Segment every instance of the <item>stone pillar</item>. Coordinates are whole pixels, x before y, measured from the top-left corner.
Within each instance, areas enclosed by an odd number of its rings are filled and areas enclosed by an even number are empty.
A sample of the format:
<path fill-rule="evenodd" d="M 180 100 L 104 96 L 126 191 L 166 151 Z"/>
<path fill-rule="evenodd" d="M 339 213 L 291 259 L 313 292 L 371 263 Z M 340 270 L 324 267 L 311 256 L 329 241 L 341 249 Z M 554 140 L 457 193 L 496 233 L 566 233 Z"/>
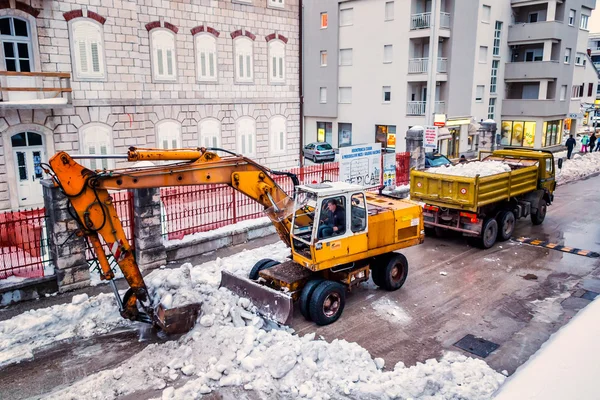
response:
<path fill-rule="evenodd" d="M 67 198 L 54 184 L 51 180 L 42 180 L 44 204 L 47 216 L 47 231 L 49 240 L 50 256 L 55 270 L 59 291 L 62 292 L 88 286 L 90 282 L 89 267 L 86 258 L 86 239 L 75 234 L 80 229 L 75 219 L 73 219 L 68 211 L 69 202 Z"/>
<path fill-rule="evenodd" d="M 423 170 L 425 166 L 425 153 L 423 145 L 424 128 L 420 126 L 414 126 L 406 132 L 406 151 L 411 154 L 410 163 L 410 169 L 414 168 L 418 170 Z"/>
<path fill-rule="evenodd" d="M 160 188 L 152 188 L 150 189 L 137 189 L 133 190 L 133 197 L 134 205 L 133 209 L 135 246 L 135 252 L 136 260 L 140 269 L 145 270 L 154 269 L 167 264 L 167 256 L 162 236 L 161 225 Z"/>

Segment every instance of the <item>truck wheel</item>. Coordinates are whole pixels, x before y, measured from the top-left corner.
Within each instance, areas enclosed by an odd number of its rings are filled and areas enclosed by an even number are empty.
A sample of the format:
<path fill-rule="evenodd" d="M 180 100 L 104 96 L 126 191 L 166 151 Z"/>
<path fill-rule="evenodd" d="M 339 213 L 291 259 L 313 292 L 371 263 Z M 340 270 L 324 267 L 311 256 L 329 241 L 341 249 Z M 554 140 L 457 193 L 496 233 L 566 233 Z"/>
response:
<path fill-rule="evenodd" d="M 306 319 L 310 321 L 309 307 L 310 301 L 316 287 L 324 281 L 324 279 L 315 279 L 307 282 L 303 288 L 301 294 L 299 301 L 300 309 L 301 313 Z"/>
<path fill-rule="evenodd" d="M 483 224 L 482 229 L 481 237 L 479 239 L 479 244 L 481 248 L 487 249 L 491 248 L 495 244 L 498 234 L 498 224 L 495 219 L 491 218 L 492 219 L 486 219 Z"/>
<path fill-rule="evenodd" d="M 338 282 L 330 281 L 322 281 L 315 289 L 309 301 L 309 313 L 310 317 L 316 324 L 321 326 L 330 324 L 336 321 L 342 314 L 345 304 L 345 299 L 346 287 Z"/>
<path fill-rule="evenodd" d="M 498 228 L 498 232 L 497 241 L 505 241 L 511 238 L 515 228 L 515 224 L 516 220 L 513 212 L 509 211 L 504 211 L 499 214 L 497 218 Z"/>
<path fill-rule="evenodd" d="M 259 277 L 259 272 L 265 269 L 267 269 L 279 264 L 281 263 L 271 259 L 262 259 L 255 264 L 251 270 L 249 274 L 249 279 L 253 280 L 257 280 Z"/>
<path fill-rule="evenodd" d="M 406 281 L 408 273 L 408 262 L 405 256 L 399 253 L 391 253 L 389 257 L 385 260 L 386 264 L 381 266 L 381 284 L 379 286 L 383 289 L 389 291 L 394 291 L 400 289 Z"/>
<path fill-rule="evenodd" d="M 541 225 L 543 222 L 545 218 L 547 210 L 547 204 L 545 199 L 541 199 L 538 205 L 537 212 L 531 214 L 531 220 L 534 225 Z"/>

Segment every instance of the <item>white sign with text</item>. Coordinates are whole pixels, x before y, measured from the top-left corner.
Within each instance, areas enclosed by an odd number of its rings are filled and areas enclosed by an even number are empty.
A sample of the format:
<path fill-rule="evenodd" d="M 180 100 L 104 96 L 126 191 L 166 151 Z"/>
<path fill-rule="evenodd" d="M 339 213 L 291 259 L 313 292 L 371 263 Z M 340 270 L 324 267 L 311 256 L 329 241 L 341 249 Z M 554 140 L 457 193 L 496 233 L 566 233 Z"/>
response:
<path fill-rule="evenodd" d="M 340 181 L 369 187 L 378 186 L 381 182 L 381 143 L 369 144 L 344 147 L 339 149 L 340 161 L 339 165 L 340 169 L 339 177 Z"/>
<path fill-rule="evenodd" d="M 427 149 L 436 149 L 438 145 L 437 141 L 438 133 L 438 127 L 434 126 L 426 126 L 424 132 L 424 148 Z"/>

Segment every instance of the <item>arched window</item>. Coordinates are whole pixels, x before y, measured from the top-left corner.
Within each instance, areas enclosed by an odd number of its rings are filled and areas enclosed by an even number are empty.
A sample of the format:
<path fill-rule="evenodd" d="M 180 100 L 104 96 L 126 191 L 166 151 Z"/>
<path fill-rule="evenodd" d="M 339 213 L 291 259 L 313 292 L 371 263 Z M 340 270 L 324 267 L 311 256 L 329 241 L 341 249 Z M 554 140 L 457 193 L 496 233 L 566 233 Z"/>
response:
<path fill-rule="evenodd" d="M 75 67 L 74 69 L 76 78 L 93 79 L 105 79 L 103 35 L 103 26 L 99 23 L 93 20 L 84 18 L 79 18 L 70 23 L 70 29 L 72 44 L 72 54 L 74 55 Z"/>
<path fill-rule="evenodd" d="M 285 154 L 286 150 L 286 119 L 283 115 L 278 115 L 271 118 L 269 122 L 270 148 L 270 152 L 274 155 Z"/>
<path fill-rule="evenodd" d="M 285 83 L 285 44 L 278 40 L 271 40 L 268 45 L 269 49 L 269 75 L 271 83 Z"/>
<path fill-rule="evenodd" d="M 157 147 L 163 149 L 176 149 L 182 147 L 182 141 L 181 124 L 177 121 L 168 120 L 160 122 L 156 125 L 157 143 Z"/>
<path fill-rule="evenodd" d="M 237 152 L 247 157 L 256 157 L 256 122 L 253 118 L 249 117 L 242 117 L 236 121 Z"/>
<path fill-rule="evenodd" d="M 104 155 L 113 153 L 112 146 L 112 132 L 110 127 L 100 124 L 90 124 L 80 128 L 80 140 L 81 146 L 79 151 L 83 154 L 100 154 Z M 93 170 L 100 169 L 109 169 L 114 167 L 112 160 L 102 159 L 89 159 L 87 160 L 82 160 L 83 165 Z"/>
<path fill-rule="evenodd" d="M 153 76 L 155 80 L 170 81 L 175 81 L 177 76 L 176 69 L 175 36 L 171 30 L 157 28 L 151 31 L 151 44 L 153 64 Z"/>
<path fill-rule="evenodd" d="M 0 20 L 0 40 L 2 43 L 2 48 L 1 50 L 3 57 L 5 71 L 26 72 L 31 72 L 33 68 L 32 37 L 30 27 L 28 22 L 22 19 L 15 17 L 2 17 Z"/>
<path fill-rule="evenodd" d="M 235 39 L 234 43 L 235 51 L 235 60 L 236 80 L 239 82 L 253 82 L 253 42 L 250 38 L 241 36 Z"/>
<path fill-rule="evenodd" d="M 217 81 L 217 52 L 216 39 L 213 35 L 206 33 L 200 33 L 195 36 L 196 55 L 197 73 L 197 77 L 198 81 L 208 81 L 212 82 Z"/>
<path fill-rule="evenodd" d="M 199 138 L 200 142 L 200 146 L 205 147 L 221 147 L 221 142 L 220 123 L 218 120 L 211 118 L 207 118 L 200 121 L 199 128 L 200 135 Z"/>

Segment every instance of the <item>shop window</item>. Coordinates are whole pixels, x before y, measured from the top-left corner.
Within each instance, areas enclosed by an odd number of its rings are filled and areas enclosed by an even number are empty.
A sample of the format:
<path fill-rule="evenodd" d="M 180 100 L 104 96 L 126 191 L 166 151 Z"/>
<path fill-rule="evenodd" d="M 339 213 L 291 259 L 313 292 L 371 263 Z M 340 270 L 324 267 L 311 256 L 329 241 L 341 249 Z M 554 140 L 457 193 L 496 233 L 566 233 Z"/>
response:
<path fill-rule="evenodd" d="M 339 147 L 350 146 L 352 145 L 352 124 L 350 123 L 338 123 L 338 143 Z"/>
<path fill-rule="evenodd" d="M 376 125 L 375 140 L 377 143 L 381 143 L 382 149 L 385 151 L 392 152 L 396 152 L 396 126 Z"/>
<path fill-rule="evenodd" d="M 563 121 L 561 120 L 552 121 L 544 122 L 543 127 L 542 134 L 543 132 L 542 141 L 542 147 L 548 147 L 557 145 L 562 143 L 562 127 Z"/>
<path fill-rule="evenodd" d="M 317 122 L 317 141 L 320 142 L 325 142 L 331 144 L 332 144 L 333 140 L 332 139 L 332 123 L 330 122 Z"/>
<path fill-rule="evenodd" d="M 505 146 L 527 147 L 531 148 L 534 147 L 536 126 L 536 122 L 522 121 L 502 121 L 502 129 L 501 144 Z"/>

